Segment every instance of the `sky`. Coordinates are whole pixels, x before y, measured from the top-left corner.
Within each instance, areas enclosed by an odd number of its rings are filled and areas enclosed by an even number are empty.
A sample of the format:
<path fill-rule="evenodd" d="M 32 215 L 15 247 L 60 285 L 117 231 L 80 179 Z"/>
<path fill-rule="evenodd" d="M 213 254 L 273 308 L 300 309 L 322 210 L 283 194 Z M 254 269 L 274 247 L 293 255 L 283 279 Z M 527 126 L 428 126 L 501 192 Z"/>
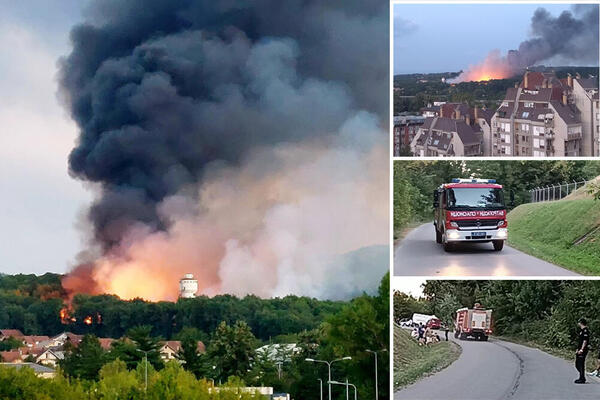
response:
<path fill-rule="evenodd" d="M 531 16 L 538 7 L 542 6 L 555 16 L 570 8 L 570 4 L 395 4 L 394 9 L 394 74 L 459 71 L 482 60 L 492 49 L 499 49 L 504 55 L 508 50 L 517 48 L 522 41 L 528 39 Z"/>
<path fill-rule="evenodd" d="M 393 277 L 392 286 L 393 289 L 412 296 L 419 299 L 423 294 L 423 290 L 422 286 L 426 281 L 425 279 L 417 277 Z"/>
<path fill-rule="evenodd" d="M 72 0 L 49 1 L 41 0 L 0 0 L 0 98 L 0 223 L 0 273 L 25 273 L 64 272 L 75 262 L 74 257 L 83 246 L 81 242 L 82 234 L 77 228 L 77 222 L 91 200 L 91 191 L 68 175 L 67 158 L 76 137 L 77 129 L 57 100 L 57 59 L 69 51 L 68 34 L 71 26 L 82 19 L 82 1 Z"/>

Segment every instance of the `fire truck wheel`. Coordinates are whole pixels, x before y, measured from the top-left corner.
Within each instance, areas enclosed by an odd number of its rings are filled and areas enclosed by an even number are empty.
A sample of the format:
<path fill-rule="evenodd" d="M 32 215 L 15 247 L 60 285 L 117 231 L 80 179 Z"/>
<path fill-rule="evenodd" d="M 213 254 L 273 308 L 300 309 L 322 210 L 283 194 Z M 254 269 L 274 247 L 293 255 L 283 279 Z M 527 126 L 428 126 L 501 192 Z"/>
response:
<path fill-rule="evenodd" d="M 484 335 L 482 337 L 481 335 L 481 340 L 484 341 L 488 341 L 488 336 Z"/>
<path fill-rule="evenodd" d="M 467 335 L 465 333 L 461 333 L 459 336 L 460 340 L 465 340 L 467 339 Z"/>
<path fill-rule="evenodd" d="M 442 235 L 436 228 L 436 242 L 439 244 L 443 243 L 442 242 Z"/>
<path fill-rule="evenodd" d="M 504 241 L 502 240 L 494 240 L 493 242 L 493 246 L 495 251 L 500 251 L 502 250 L 504 245 Z"/>
<path fill-rule="evenodd" d="M 444 245 L 444 251 L 449 252 L 453 251 L 453 244 L 449 242 L 445 242 Z"/>

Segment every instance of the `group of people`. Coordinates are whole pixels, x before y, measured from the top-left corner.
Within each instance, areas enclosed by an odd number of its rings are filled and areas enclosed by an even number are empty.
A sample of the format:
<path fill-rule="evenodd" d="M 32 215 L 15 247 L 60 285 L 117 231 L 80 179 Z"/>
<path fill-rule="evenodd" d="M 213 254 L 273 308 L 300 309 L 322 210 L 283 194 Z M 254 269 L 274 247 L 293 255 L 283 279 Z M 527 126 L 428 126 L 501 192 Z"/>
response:
<path fill-rule="evenodd" d="M 432 329 L 423 325 L 424 324 L 417 324 L 413 329 L 411 333 L 411 337 L 416 340 L 417 340 L 419 345 L 429 345 L 433 343 L 436 343 L 441 341 L 439 334 Z"/>
<path fill-rule="evenodd" d="M 575 366 L 579 373 L 579 378 L 574 381 L 574 383 L 579 384 L 586 383 L 585 366 L 586 358 L 590 349 L 590 331 L 587 325 L 587 321 L 582 317 L 578 322 L 579 327 L 578 346 L 576 354 Z M 599 352 L 595 370 L 589 373 L 588 375 L 600 377 L 600 352 Z"/>

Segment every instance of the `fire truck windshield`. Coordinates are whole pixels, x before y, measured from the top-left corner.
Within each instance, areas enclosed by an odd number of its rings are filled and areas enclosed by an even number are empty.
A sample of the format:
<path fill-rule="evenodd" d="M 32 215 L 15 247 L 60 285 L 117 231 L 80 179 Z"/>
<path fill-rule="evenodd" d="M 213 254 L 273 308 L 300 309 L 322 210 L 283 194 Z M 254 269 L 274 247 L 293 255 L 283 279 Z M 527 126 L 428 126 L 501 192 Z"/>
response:
<path fill-rule="evenodd" d="M 490 209 L 504 209 L 505 207 L 502 190 L 497 188 L 451 188 L 447 190 L 447 209 L 452 210 Z"/>

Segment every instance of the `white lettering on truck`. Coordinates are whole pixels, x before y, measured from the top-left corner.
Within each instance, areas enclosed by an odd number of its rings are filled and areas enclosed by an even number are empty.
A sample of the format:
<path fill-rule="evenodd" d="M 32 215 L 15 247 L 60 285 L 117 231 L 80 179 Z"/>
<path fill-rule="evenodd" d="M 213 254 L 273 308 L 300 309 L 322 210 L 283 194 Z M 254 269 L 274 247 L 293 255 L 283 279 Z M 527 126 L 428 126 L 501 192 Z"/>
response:
<path fill-rule="evenodd" d="M 498 216 L 503 217 L 504 215 L 504 211 L 502 210 L 492 210 L 488 211 L 450 211 L 450 216 L 453 217 L 477 217 Z"/>

